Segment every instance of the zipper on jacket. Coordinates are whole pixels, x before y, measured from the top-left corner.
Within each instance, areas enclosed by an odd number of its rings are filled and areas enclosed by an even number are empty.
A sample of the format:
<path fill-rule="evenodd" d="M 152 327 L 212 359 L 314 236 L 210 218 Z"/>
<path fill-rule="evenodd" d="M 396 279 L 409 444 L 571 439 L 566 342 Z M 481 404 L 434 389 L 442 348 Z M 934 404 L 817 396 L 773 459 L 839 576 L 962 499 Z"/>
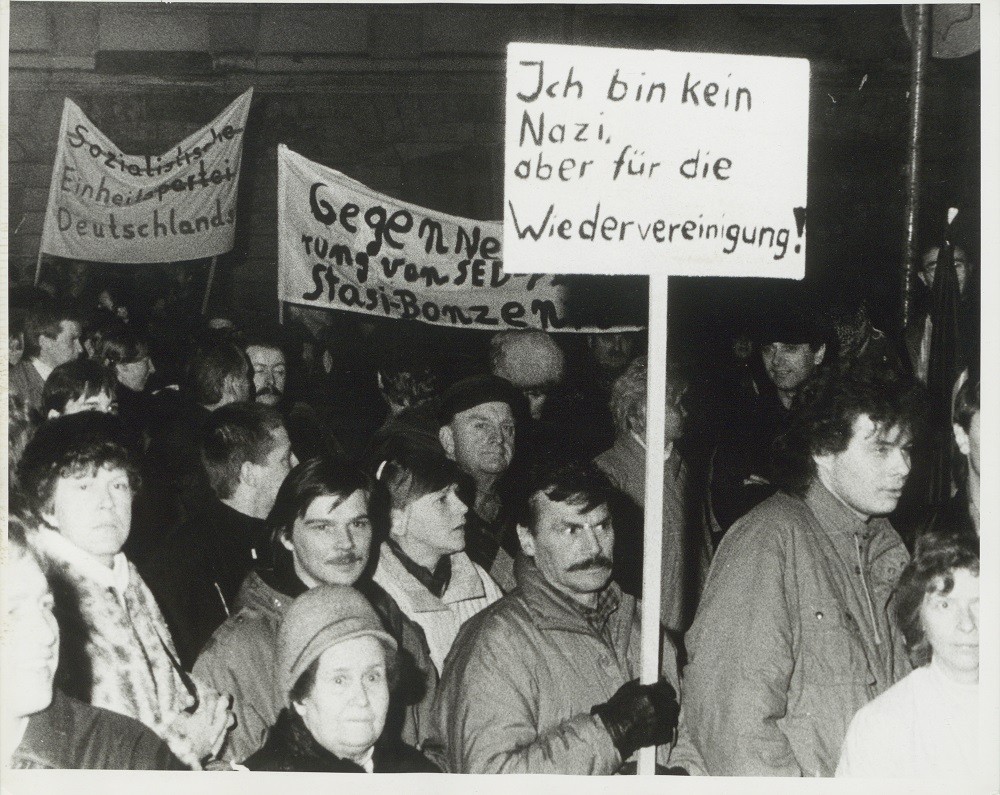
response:
<path fill-rule="evenodd" d="M 217 581 L 213 581 L 213 585 L 219 598 L 226 616 L 229 617 L 230 615 L 230 611 L 220 586 Z"/>
<path fill-rule="evenodd" d="M 864 573 L 865 570 L 861 555 L 861 546 L 860 539 L 856 536 L 857 543 L 855 545 L 859 572 L 869 611 L 876 644 L 880 645 L 881 641 L 876 620 L 873 604 Z"/>

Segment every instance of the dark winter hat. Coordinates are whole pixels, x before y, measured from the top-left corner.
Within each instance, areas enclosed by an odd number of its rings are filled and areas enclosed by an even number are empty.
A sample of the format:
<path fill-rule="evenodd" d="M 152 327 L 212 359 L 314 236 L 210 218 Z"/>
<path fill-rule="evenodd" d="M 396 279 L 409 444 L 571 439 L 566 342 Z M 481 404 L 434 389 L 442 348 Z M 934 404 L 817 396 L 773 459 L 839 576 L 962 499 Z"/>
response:
<path fill-rule="evenodd" d="M 458 413 L 483 404 L 493 402 L 507 403 L 516 415 L 521 408 L 521 403 L 525 398 L 508 380 L 492 375 L 477 375 L 460 380 L 447 389 L 442 396 L 439 417 L 440 425 L 447 425 Z"/>
<path fill-rule="evenodd" d="M 277 642 L 277 694 L 282 704 L 287 706 L 291 691 L 302 674 L 329 648 L 345 641 L 364 636 L 376 637 L 391 653 L 397 649 L 397 643 L 385 630 L 375 610 L 359 592 L 348 586 L 323 584 L 311 589 L 297 598 L 290 606 L 280 625 Z"/>

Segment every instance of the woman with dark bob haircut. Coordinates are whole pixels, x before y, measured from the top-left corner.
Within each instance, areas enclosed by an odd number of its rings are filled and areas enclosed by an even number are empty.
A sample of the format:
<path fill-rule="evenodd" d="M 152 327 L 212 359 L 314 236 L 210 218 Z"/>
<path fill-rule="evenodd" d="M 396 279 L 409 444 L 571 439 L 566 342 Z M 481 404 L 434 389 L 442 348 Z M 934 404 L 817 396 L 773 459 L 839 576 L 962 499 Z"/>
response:
<path fill-rule="evenodd" d="M 115 416 L 96 412 L 83 412 L 45 421 L 25 448 L 18 467 L 19 480 L 33 513 L 41 522 L 34 539 L 48 567 L 61 638 L 58 669 L 59 684 L 67 693 L 85 702 L 139 720 L 162 738 L 181 761 L 196 770 L 215 758 L 231 725 L 227 698 L 192 679 L 178 664 L 176 648 L 159 607 L 139 573 L 122 551 L 131 529 L 133 495 L 139 484 L 138 471 L 123 428 Z"/>
<path fill-rule="evenodd" d="M 903 571 L 895 591 L 895 611 L 914 671 L 857 712 L 848 730 L 837 771 L 837 776 L 871 777 L 950 777 L 975 775 L 978 770 L 979 633 L 979 556 L 972 543 L 956 534 L 929 534 L 919 540 L 914 558 Z"/>
<path fill-rule="evenodd" d="M 441 452 L 399 438 L 385 448 L 383 463 L 378 467 L 371 505 L 372 522 L 382 538 L 374 581 L 390 595 L 407 617 L 422 628 L 434 663 L 439 673 L 462 624 L 503 595 L 499 587 L 485 570 L 471 560 L 465 551 L 465 523 L 468 507 L 457 494 L 459 473 L 457 466 Z"/>

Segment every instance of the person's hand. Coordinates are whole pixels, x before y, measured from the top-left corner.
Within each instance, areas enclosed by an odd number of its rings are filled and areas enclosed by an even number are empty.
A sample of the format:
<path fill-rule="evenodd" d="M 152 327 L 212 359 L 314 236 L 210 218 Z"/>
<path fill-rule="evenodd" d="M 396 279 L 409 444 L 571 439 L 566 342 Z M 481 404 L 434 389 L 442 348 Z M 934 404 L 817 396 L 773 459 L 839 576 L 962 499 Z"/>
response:
<path fill-rule="evenodd" d="M 234 724 L 234 718 L 230 710 L 230 697 L 221 695 L 205 685 L 198 684 L 197 708 L 192 712 L 184 710 L 174 719 L 169 728 L 169 733 L 173 741 L 170 747 L 179 746 L 184 756 L 181 760 L 190 764 L 191 757 L 197 760 L 199 768 L 205 763 L 218 755 L 229 731 Z M 195 702 L 194 697 L 189 697 L 189 706 Z"/>
<path fill-rule="evenodd" d="M 642 747 L 666 744 L 672 741 L 678 721 L 680 710 L 674 688 L 663 678 L 654 684 L 640 685 L 636 679 L 626 683 L 605 703 L 593 707 L 591 713 L 599 717 L 610 735 L 623 760 L 627 759 L 637 750 Z"/>

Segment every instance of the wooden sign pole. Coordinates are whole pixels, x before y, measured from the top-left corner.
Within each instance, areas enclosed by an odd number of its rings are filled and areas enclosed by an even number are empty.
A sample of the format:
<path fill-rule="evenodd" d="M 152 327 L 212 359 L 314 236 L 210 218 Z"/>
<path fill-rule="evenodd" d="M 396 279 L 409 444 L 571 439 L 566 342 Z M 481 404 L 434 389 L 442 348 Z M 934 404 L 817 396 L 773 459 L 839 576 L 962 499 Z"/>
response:
<path fill-rule="evenodd" d="M 660 612 L 662 564 L 662 515 L 664 470 L 664 457 L 667 351 L 667 304 L 668 278 L 665 273 L 653 273 L 649 279 L 649 301 L 646 436 L 646 465 L 641 626 L 641 684 L 655 683 L 660 675 Z M 639 749 L 637 772 L 641 775 L 655 775 L 656 747 Z"/>
<path fill-rule="evenodd" d="M 212 257 L 210 266 L 204 295 L 201 309 L 201 313 L 203 316 L 207 314 L 208 304 L 211 291 L 214 279 L 217 262 L 217 255 Z"/>

